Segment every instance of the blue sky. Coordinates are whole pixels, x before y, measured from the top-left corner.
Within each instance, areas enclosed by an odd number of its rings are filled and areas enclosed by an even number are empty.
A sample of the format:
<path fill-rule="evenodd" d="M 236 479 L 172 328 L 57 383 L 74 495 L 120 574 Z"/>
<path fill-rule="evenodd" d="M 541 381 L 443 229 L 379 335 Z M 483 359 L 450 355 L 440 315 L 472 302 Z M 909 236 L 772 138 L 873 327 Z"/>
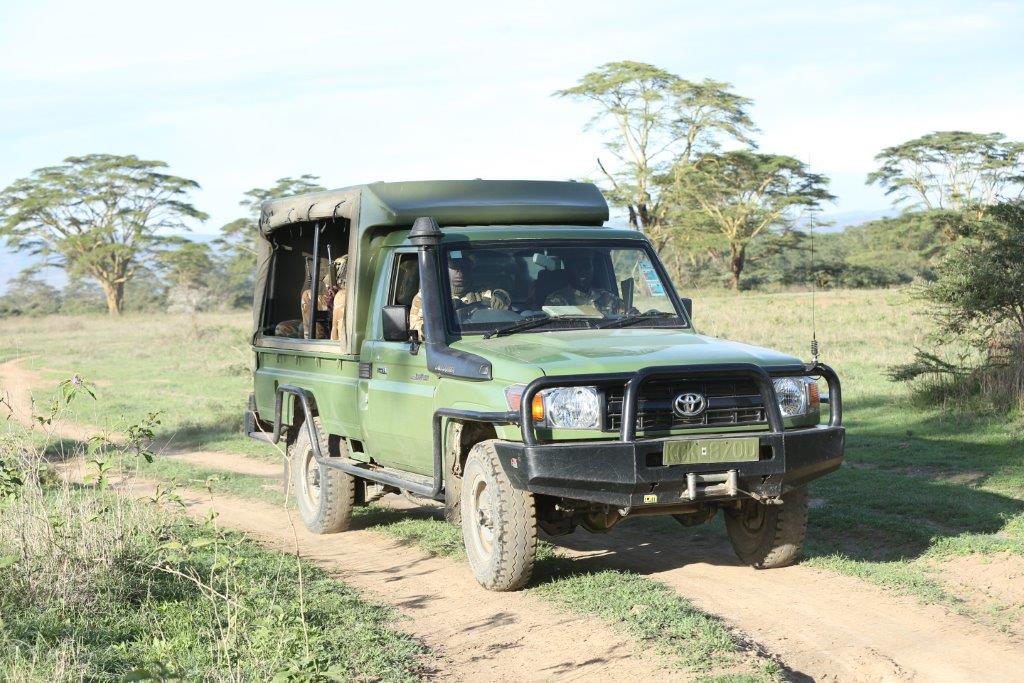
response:
<path fill-rule="evenodd" d="M 196 231 L 207 233 L 239 215 L 238 202 L 246 188 L 268 185 L 280 176 L 315 173 L 330 187 L 377 180 L 472 177 L 560 179 L 593 175 L 601 141 L 582 129 L 591 112 L 585 105 L 549 96 L 595 66 L 620 58 L 649 62 L 692 79 L 710 77 L 733 83 L 736 91 L 753 99 L 761 149 L 796 156 L 832 178 L 832 191 L 840 198 L 829 212 L 886 210 L 889 199 L 863 183 L 878 149 L 936 129 L 997 130 L 1024 140 L 1023 3 L 990 2 L 812 3 L 772 2 L 521 2 L 517 3 L 377 2 L 59 2 L 3 0 L 0 13 L 0 185 L 70 155 L 97 152 L 131 154 L 168 161 L 173 171 L 203 184 L 193 201 L 212 218 Z"/>

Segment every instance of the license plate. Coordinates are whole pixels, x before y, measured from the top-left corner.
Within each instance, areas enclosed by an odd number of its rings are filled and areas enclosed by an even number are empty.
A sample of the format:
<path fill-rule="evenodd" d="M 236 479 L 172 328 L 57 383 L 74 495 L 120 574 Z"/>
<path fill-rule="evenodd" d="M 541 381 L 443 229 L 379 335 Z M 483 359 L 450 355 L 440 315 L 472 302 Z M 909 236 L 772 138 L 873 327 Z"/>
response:
<path fill-rule="evenodd" d="M 666 441 L 663 451 L 663 465 L 714 463 L 746 461 L 755 461 L 759 459 L 759 439 L 755 437 L 704 439 L 677 441 Z"/>

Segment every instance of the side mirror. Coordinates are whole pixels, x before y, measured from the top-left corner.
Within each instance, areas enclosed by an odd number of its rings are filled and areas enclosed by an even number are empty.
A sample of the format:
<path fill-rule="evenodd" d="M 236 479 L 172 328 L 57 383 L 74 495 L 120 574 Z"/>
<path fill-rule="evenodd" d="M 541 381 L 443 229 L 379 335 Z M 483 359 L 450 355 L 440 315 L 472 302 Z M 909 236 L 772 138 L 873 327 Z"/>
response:
<path fill-rule="evenodd" d="M 409 318 L 409 307 L 400 305 L 388 305 L 381 309 L 383 339 L 386 341 L 407 342 L 410 340 Z"/>
<path fill-rule="evenodd" d="M 686 297 L 681 297 L 681 302 L 686 313 L 692 323 L 693 318 L 692 307 L 692 298 Z"/>

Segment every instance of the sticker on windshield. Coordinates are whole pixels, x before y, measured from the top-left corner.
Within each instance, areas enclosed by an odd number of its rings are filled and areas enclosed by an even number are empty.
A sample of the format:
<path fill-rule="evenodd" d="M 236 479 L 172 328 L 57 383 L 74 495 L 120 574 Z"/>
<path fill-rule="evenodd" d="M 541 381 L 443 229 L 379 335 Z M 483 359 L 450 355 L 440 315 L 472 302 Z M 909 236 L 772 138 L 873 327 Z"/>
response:
<path fill-rule="evenodd" d="M 642 260 L 639 264 L 640 269 L 646 282 L 650 294 L 654 296 L 665 296 L 665 291 L 663 285 L 652 264 L 646 260 Z"/>

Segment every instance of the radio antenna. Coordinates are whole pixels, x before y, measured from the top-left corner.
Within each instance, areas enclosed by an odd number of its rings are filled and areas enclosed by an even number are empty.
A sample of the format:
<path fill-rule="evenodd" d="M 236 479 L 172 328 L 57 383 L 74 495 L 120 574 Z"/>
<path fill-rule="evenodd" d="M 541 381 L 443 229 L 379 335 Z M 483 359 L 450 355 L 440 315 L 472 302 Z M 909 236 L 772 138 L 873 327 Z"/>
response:
<path fill-rule="evenodd" d="M 816 279 L 815 264 L 814 241 L 814 213 L 812 209 L 809 226 L 810 246 L 810 262 L 811 294 L 812 340 L 811 338 L 810 348 L 813 364 L 817 365 L 819 361 L 819 348 L 818 341 L 816 337 Z M 810 165 L 810 154 L 808 154 L 808 168 Z"/>
<path fill-rule="evenodd" d="M 811 282 L 811 295 L 812 303 L 811 307 L 812 327 L 812 338 L 810 347 L 813 364 L 817 364 L 819 360 L 819 348 L 818 341 L 816 337 L 816 279 L 814 249 L 814 224 L 812 219 L 809 232 L 810 234 L 810 260 L 811 266 L 810 270 Z"/>

